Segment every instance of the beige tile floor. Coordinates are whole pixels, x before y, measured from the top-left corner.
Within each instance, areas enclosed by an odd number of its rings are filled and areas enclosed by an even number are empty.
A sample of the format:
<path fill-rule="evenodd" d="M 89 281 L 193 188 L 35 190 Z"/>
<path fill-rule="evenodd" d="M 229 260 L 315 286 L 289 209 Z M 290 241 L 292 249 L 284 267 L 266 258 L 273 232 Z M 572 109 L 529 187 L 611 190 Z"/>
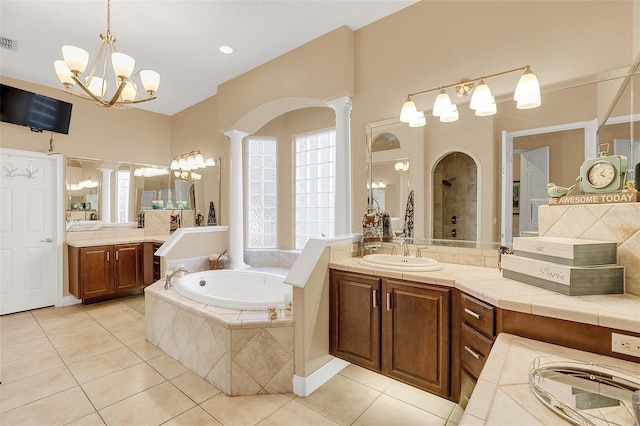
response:
<path fill-rule="evenodd" d="M 461 408 L 456 404 L 353 365 L 346 368 L 306 399 L 292 394 L 228 397 L 144 339 L 144 296 L 138 296 L 94 305 L 39 309 L 0 317 L 0 425 L 21 425 L 224 425 L 456 425 L 462 414 Z"/>

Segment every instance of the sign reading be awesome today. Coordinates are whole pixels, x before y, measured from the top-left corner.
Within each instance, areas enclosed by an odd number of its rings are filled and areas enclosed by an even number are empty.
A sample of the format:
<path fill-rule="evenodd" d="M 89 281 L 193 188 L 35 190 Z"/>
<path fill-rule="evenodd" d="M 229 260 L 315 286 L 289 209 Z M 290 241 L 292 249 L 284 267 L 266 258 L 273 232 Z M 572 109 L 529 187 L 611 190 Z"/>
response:
<path fill-rule="evenodd" d="M 576 195 L 560 197 L 548 197 L 548 205 L 563 205 L 586 204 L 624 203 L 632 203 L 640 201 L 640 192 L 632 192 L 609 193 L 605 194 L 592 194 Z"/>

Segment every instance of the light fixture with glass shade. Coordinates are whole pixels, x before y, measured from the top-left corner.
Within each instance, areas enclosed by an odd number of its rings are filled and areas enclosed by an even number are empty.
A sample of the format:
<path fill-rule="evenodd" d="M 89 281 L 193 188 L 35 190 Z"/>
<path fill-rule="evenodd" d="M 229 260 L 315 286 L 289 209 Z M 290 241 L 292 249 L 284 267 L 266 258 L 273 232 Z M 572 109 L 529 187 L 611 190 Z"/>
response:
<path fill-rule="evenodd" d="M 539 107 L 541 103 L 540 87 L 537 78 L 528 65 L 488 75 L 444 85 L 429 89 L 408 94 L 401 110 L 400 117 L 401 122 L 409 123 L 410 127 L 420 127 L 426 125 L 426 117 L 424 120 L 424 111 L 419 112 L 413 99 L 416 96 L 435 91 L 440 91 L 433 104 L 432 115 L 440 118 L 440 122 L 449 122 L 458 121 L 459 113 L 456 105 L 452 103 L 450 98 L 445 89 L 455 87 L 456 94 L 461 97 L 465 97 L 471 94 L 470 109 L 474 110 L 476 116 L 488 116 L 496 114 L 497 110 L 496 102 L 485 80 L 502 75 L 519 71 L 524 71 L 515 89 L 514 96 L 517 109 L 529 109 Z"/>
<path fill-rule="evenodd" d="M 63 59 L 54 61 L 54 67 L 59 80 L 65 86 L 67 93 L 92 101 L 103 107 L 129 108 L 134 104 L 145 102 L 155 99 L 161 76 L 157 72 L 150 70 L 142 70 L 138 73 L 146 94 L 141 97 L 138 92 L 138 87 L 131 79 L 135 65 L 135 58 L 117 51 L 115 46 L 116 38 L 110 31 L 110 0 L 107 0 L 107 32 L 99 34 L 102 41 L 100 49 L 84 81 L 80 78 L 87 67 L 89 60 L 89 53 L 76 46 L 66 45 L 62 47 Z M 108 95 L 108 79 L 107 75 L 108 59 L 110 59 L 115 90 L 112 95 Z M 81 91 L 72 90 L 77 85 Z"/>
<path fill-rule="evenodd" d="M 400 161 L 395 163 L 394 167 L 397 173 L 404 174 L 408 173 L 409 169 L 409 162 L 407 161 Z"/>
<path fill-rule="evenodd" d="M 170 169 L 174 172 L 174 176 L 178 179 L 184 180 L 197 181 L 201 179 L 202 175 L 194 171 L 196 170 L 216 166 L 216 162 L 214 158 L 207 158 L 206 160 L 200 150 L 196 150 L 176 156 L 171 160 Z"/>

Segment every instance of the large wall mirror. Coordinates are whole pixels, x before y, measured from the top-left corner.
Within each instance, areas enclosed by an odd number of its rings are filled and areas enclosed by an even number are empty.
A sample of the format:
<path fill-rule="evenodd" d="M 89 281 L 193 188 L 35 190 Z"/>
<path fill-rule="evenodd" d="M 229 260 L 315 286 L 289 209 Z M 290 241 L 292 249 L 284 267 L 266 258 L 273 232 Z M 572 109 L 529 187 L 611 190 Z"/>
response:
<path fill-rule="evenodd" d="M 393 231 L 397 235 L 403 231 L 409 195 L 412 190 L 417 194 L 422 194 L 424 188 L 423 163 L 422 159 L 423 135 L 421 129 L 411 128 L 395 119 L 387 119 L 367 124 L 367 151 L 368 195 L 370 204 L 383 210 L 390 215 Z M 414 216 L 424 212 L 424 197 L 414 195 L 413 202 Z M 424 236 L 424 222 L 420 220 L 413 220 L 413 236 Z"/>
<path fill-rule="evenodd" d="M 162 208 L 183 209 L 194 210 L 202 213 L 206 225 L 211 212 L 215 217 L 215 224 L 219 225 L 219 217 L 221 194 L 221 158 L 215 159 L 215 165 L 197 170 L 197 173 L 184 176 L 177 176 L 166 166 L 107 161 L 83 158 L 68 157 L 66 167 L 67 198 L 66 205 L 66 217 L 68 222 L 72 220 L 126 223 L 135 222 L 140 211 L 158 208 L 161 200 Z"/>
<path fill-rule="evenodd" d="M 574 184 L 583 160 L 597 156 L 599 144 L 609 143 L 609 154 L 623 154 L 629 158 L 629 178 L 633 178 L 634 168 L 640 161 L 640 75 L 634 67 L 542 88 L 543 105 L 535 110 L 517 110 L 509 94 L 498 99 L 498 113 L 492 117 L 475 117 L 462 101 L 460 121 L 455 123 L 440 123 L 428 114 L 426 127 L 412 128 L 394 118 L 366 124 L 368 191 L 377 201 L 383 194 L 385 210 L 403 220 L 404 191 L 415 191 L 415 242 L 430 242 L 463 246 L 492 247 L 498 243 L 510 244 L 514 235 L 535 235 L 537 231 L 537 207 L 548 202 L 547 183 L 570 187 Z M 451 220 L 460 220 L 460 215 L 441 210 L 438 204 L 456 184 L 466 189 L 460 200 L 463 204 L 459 210 L 473 209 L 477 216 L 475 230 L 470 221 L 461 227 L 459 222 L 454 236 Z M 408 158 L 409 168 L 405 182 L 389 178 L 394 163 Z M 389 140 L 388 133 L 397 137 L 399 146 L 377 151 L 374 142 L 383 135 Z M 449 155 L 454 153 L 461 158 L 459 170 L 439 165 Z M 468 229 L 468 236 L 461 236 L 460 229 Z M 461 176 L 468 178 L 462 186 Z M 380 182 L 388 186 L 381 190 Z M 468 175 L 475 169 L 475 177 Z"/>
<path fill-rule="evenodd" d="M 629 69 L 615 70 L 600 76 L 591 76 L 581 83 L 569 83 L 566 88 L 543 92 L 543 96 L 553 101 L 562 102 L 568 111 L 558 117 L 568 117 L 564 122 L 547 126 L 537 126 L 521 130 L 503 132 L 502 167 L 504 171 L 501 223 L 501 243 L 510 245 L 514 237 L 538 235 L 538 206 L 547 204 L 548 196 L 546 184 L 550 182 L 569 189 L 576 183 L 582 161 L 595 158 L 602 152 L 625 155 L 628 159 L 627 180 L 634 180 L 634 166 L 640 162 L 640 99 L 637 95 L 640 82 L 638 71 L 639 57 Z M 585 120 L 587 114 L 578 115 L 573 112 L 585 110 L 585 105 L 595 107 L 592 119 Z M 573 194 L 579 193 L 579 188 L 575 187 Z"/>

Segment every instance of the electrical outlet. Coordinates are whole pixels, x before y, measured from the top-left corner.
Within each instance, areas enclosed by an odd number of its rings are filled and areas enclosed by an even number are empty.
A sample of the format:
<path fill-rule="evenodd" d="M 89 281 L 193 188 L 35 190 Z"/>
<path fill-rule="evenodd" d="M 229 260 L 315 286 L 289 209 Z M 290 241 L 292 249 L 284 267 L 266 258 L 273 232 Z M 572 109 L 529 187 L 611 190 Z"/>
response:
<path fill-rule="evenodd" d="M 617 333 L 612 333 L 612 351 L 615 352 L 633 356 L 640 357 L 640 337 L 636 337 Z"/>

